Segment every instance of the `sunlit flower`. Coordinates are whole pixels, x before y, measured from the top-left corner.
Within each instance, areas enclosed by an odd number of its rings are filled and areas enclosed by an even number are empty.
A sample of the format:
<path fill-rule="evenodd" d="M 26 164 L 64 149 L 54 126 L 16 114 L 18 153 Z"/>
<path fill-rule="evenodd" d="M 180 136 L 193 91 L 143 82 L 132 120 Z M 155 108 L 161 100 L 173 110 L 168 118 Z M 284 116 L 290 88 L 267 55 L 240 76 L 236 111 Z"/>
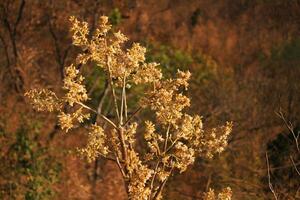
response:
<path fill-rule="evenodd" d="M 74 65 L 71 65 L 65 69 L 65 75 L 66 73 L 64 80 L 64 84 L 63 88 L 68 91 L 67 92 L 65 96 L 66 101 L 72 106 L 75 104 L 73 103 L 83 102 L 87 100 L 88 99 L 87 92 L 84 85 L 82 83 L 84 79 L 80 74 L 79 76 L 79 71 L 76 69 Z"/>
<path fill-rule="evenodd" d="M 106 144 L 106 136 L 103 129 L 99 126 L 95 124 L 91 126 L 90 131 L 88 134 L 88 140 L 87 144 L 85 148 L 79 149 L 79 151 L 83 156 L 87 158 L 88 162 L 90 162 L 94 161 L 97 157 L 102 156 L 104 156 L 108 154 L 108 147 L 104 144 Z"/>
<path fill-rule="evenodd" d="M 46 111 L 50 112 L 60 110 L 62 106 L 62 105 L 61 101 L 58 98 L 55 93 L 49 90 L 45 89 L 37 90 L 36 88 L 25 93 L 25 97 L 26 95 L 31 101 L 33 108 L 39 111 Z"/>

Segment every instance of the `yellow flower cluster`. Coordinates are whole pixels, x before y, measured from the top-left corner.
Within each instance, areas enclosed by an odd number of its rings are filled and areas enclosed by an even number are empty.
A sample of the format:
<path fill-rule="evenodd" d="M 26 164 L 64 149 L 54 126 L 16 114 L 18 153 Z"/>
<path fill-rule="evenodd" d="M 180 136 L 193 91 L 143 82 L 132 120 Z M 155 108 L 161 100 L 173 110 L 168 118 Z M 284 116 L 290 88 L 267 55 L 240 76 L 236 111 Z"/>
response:
<path fill-rule="evenodd" d="M 133 43 L 132 47 L 127 51 L 127 56 L 129 61 L 128 65 L 132 67 L 130 68 L 135 68 L 139 67 L 139 63 L 143 63 L 145 60 L 145 58 L 146 48 L 141 46 L 139 43 Z"/>
<path fill-rule="evenodd" d="M 182 112 L 184 108 L 190 106 L 190 102 L 189 98 L 182 94 L 178 92 L 182 85 L 185 89 L 188 85 L 188 81 L 190 77 L 190 72 L 186 72 L 178 71 L 176 79 L 162 80 L 156 83 L 154 90 L 150 91 L 147 96 L 141 100 L 141 105 L 144 107 L 150 106 L 150 108 L 156 112 L 157 121 L 163 125 L 167 125 L 172 124 L 176 129 L 178 121 L 182 116 Z"/>
<path fill-rule="evenodd" d="M 147 182 L 151 177 L 154 172 L 145 165 L 143 164 L 142 163 L 137 153 L 133 150 L 129 150 L 128 153 L 127 170 L 128 168 L 129 183 L 128 187 L 129 195 L 129 199 L 136 200 L 148 200 L 148 198 L 150 194 L 150 189 L 146 184 Z"/>
<path fill-rule="evenodd" d="M 68 106 L 74 107 L 76 103 L 77 104 L 81 104 L 87 100 L 88 98 L 86 89 L 82 82 L 84 80 L 83 76 L 79 75 L 79 70 L 76 69 L 74 65 L 71 65 L 65 68 L 65 76 L 63 81 L 64 83 L 63 88 L 68 92 L 66 92 L 64 97 L 63 98 L 64 101 L 70 105 Z M 87 113 L 88 114 L 83 113 L 83 108 L 81 107 L 77 109 L 72 113 L 65 113 L 65 112 L 61 110 L 58 116 L 59 122 L 61 128 L 66 130 L 66 132 L 74 126 L 74 122 L 77 121 L 81 124 L 85 119 L 89 119 L 90 115 Z"/>
<path fill-rule="evenodd" d="M 133 123 L 130 125 L 128 127 L 125 132 L 124 136 L 124 140 L 128 142 L 129 145 L 134 145 L 134 144 L 136 141 L 136 132 L 137 126 L 138 124 L 134 122 L 135 123 Z"/>
<path fill-rule="evenodd" d="M 195 159 L 194 155 L 195 153 L 193 148 L 190 148 L 186 145 L 181 142 L 179 142 L 175 145 L 174 149 L 174 153 L 175 154 L 171 155 L 175 157 L 174 167 L 175 167 L 181 171 L 179 172 L 183 172 L 186 171 L 187 167 L 192 164 L 194 163 Z"/>
<path fill-rule="evenodd" d="M 125 35 L 120 32 L 115 32 L 110 34 L 111 26 L 108 22 L 108 17 L 102 16 L 99 21 L 99 25 L 92 37 L 92 39 L 88 41 L 88 28 L 86 22 L 79 22 L 76 18 L 72 17 L 70 19 L 73 25 L 71 29 L 73 33 L 73 44 L 81 47 L 85 51 L 77 57 L 77 62 L 84 64 L 90 61 L 95 62 L 100 67 L 109 73 L 111 77 L 119 82 L 122 82 L 124 78 L 136 84 L 147 83 L 153 82 L 162 78 L 161 70 L 157 68 L 158 64 L 154 63 L 145 63 L 145 58 L 146 48 L 142 47 L 139 43 L 133 43 L 132 47 L 125 51 L 123 48 L 124 44 L 128 39 Z"/>
<path fill-rule="evenodd" d="M 212 158 L 214 154 L 223 152 L 228 144 L 228 138 L 230 134 L 232 131 L 232 126 L 233 126 L 232 122 L 227 122 L 225 125 L 217 128 L 213 128 L 211 131 L 201 135 L 200 139 L 199 150 L 199 154 L 203 156 L 208 158 Z"/>
<path fill-rule="evenodd" d="M 80 46 L 87 45 L 88 42 L 87 37 L 89 33 L 88 26 L 89 25 L 85 22 L 81 22 L 77 20 L 73 15 L 71 18 L 70 16 L 70 20 L 72 24 L 71 31 L 73 31 L 73 37 L 72 35 L 73 40 L 73 44 L 77 46 Z"/>
<path fill-rule="evenodd" d="M 58 116 L 59 126 L 67 132 L 74 126 L 74 122 L 77 121 L 81 124 L 85 119 L 89 119 L 90 115 L 87 113 L 83 113 L 82 107 L 78 108 L 72 113 L 65 113 L 62 108 L 63 103 L 68 103 L 73 108 L 75 103 L 80 104 L 88 99 L 87 92 L 83 83 L 84 78 L 80 75 L 78 70 L 76 69 L 74 65 L 69 65 L 71 66 L 65 68 L 65 73 L 64 84 L 63 88 L 67 91 L 64 97 L 60 99 L 57 97 L 55 93 L 49 90 L 44 89 L 38 90 L 34 89 L 24 94 L 31 100 L 31 103 L 36 110 L 41 111 L 46 111 L 50 112 L 57 111 L 59 112 Z"/>
<path fill-rule="evenodd" d="M 153 83 L 158 81 L 162 78 L 162 74 L 161 70 L 156 67 L 160 66 L 156 63 L 155 62 L 151 63 L 147 63 L 142 65 L 140 70 L 137 71 L 132 77 L 134 83 L 138 85 L 138 84 L 147 83 Z"/>
<path fill-rule="evenodd" d="M 26 95 L 31 101 L 33 108 L 39 111 L 46 111 L 50 112 L 58 110 L 60 110 L 62 106 L 61 102 L 57 97 L 55 93 L 47 89 L 42 89 L 40 90 L 34 89 L 27 92 L 25 93 L 25 97 Z"/>
<path fill-rule="evenodd" d="M 58 114 L 58 119 L 60 127 L 67 132 L 72 128 L 74 127 L 75 120 L 76 121 L 80 122 L 78 123 L 83 123 L 84 119 L 88 119 L 90 118 L 90 114 L 88 113 L 84 114 L 81 107 L 74 112 L 72 113 L 66 113 L 62 111 Z"/>
<path fill-rule="evenodd" d="M 159 143 L 163 142 L 164 141 L 163 137 L 159 134 L 155 132 L 155 128 L 154 124 L 150 121 L 146 121 L 145 124 L 145 130 L 144 137 L 150 150 L 150 153 L 156 155 L 154 156 L 158 156 L 160 154 L 160 150 Z M 151 157 L 153 157 L 152 155 Z"/>
<path fill-rule="evenodd" d="M 94 161 L 97 157 L 102 156 L 104 156 L 108 154 L 108 148 L 106 145 L 106 136 L 103 129 L 99 126 L 95 124 L 91 126 L 90 131 L 88 134 L 88 140 L 87 145 L 85 148 L 79 149 L 80 154 L 87 158 L 88 162 L 90 162 Z"/>
<path fill-rule="evenodd" d="M 216 195 L 213 189 L 209 189 L 209 190 L 204 196 L 204 200 L 231 200 L 232 198 L 232 192 L 231 188 L 228 187 L 224 189 L 216 196 Z"/>
<path fill-rule="evenodd" d="M 166 180 L 170 175 L 170 172 L 165 171 L 163 168 L 159 168 L 158 171 L 157 176 L 159 181 L 162 182 Z"/>
<path fill-rule="evenodd" d="M 201 117 L 197 115 L 193 117 L 185 113 L 181 120 L 180 128 L 175 133 L 177 138 L 182 138 L 182 139 L 190 141 L 193 146 L 196 147 L 198 146 L 200 142 L 200 138 L 203 134 L 203 126 Z"/>
<path fill-rule="evenodd" d="M 88 99 L 87 92 L 84 85 L 82 83 L 84 79 L 83 76 L 79 75 L 79 70 L 76 69 L 74 65 L 70 65 L 69 67 L 65 68 L 65 73 L 64 84 L 63 88 L 68 91 L 67 92 L 65 96 L 66 101 L 68 102 L 71 107 L 72 105 L 73 107 L 74 103 L 83 102 L 87 100 Z"/>
<path fill-rule="evenodd" d="M 223 152 L 228 144 L 227 145 L 228 138 L 232 130 L 232 122 L 228 122 L 223 126 L 216 128 L 211 129 L 213 130 L 208 131 L 204 131 L 202 122 L 201 117 L 197 116 L 197 115 L 193 117 L 185 114 L 181 121 L 180 127 L 175 134 L 177 138 L 181 138 L 189 142 L 195 150 L 196 154 L 208 158 L 212 158 L 214 154 Z"/>

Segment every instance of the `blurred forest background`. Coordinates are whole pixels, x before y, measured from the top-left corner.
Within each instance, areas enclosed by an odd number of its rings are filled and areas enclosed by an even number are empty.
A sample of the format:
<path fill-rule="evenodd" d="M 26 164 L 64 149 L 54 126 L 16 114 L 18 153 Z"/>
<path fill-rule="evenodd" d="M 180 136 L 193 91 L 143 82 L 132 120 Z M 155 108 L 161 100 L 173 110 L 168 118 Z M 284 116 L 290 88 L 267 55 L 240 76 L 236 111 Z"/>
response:
<path fill-rule="evenodd" d="M 28 200 L 51 199 L 96 199 L 100 200 L 125 199 L 121 176 L 116 166 L 109 162 L 101 159 L 89 164 L 77 157 L 74 150 L 85 143 L 86 134 L 79 128 L 65 135 L 60 131 L 55 116 L 34 111 L 23 96 L 24 92 L 32 88 L 46 87 L 60 93 L 64 73 L 64 67 L 73 61 L 78 49 L 72 45 L 68 18 L 72 15 L 89 22 L 91 31 L 100 15 L 108 15 L 115 30 L 120 29 L 134 41 L 140 42 L 148 48 L 147 60 L 161 62 L 163 71 L 169 76 L 173 76 L 177 69 L 189 69 L 192 73 L 190 96 L 192 100 L 191 113 L 197 113 L 203 116 L 207 126 L 215 126 L 230 120 L 234 122 L 234 129 L 227 150 L 212 160 L 197 160 L 195 165 L 185 173 L 174 176 L 166 189 L 165 198 L 172 200 L 186 200 L 201 199 L 202 193 L 211 188 L 218 190 L 228 186 L 232 187 L 234 200 L 274 199 L 269 186 L 269 179 L 279 199 L 300 199 L 300 155 L 298 143 L 300 107 L 300 0 L 183 0 L 145 0 L 0 0 L 0 199 L 24 199 Z M 85 67 L 84 72 L 92 106 L 98 104 L 98 99 L 105 93 L 105 83 L 100 71 L 92 67 Z M 110 101 L 104 102 L 103 109 L 108 115 L 111 111 Z M 266 154 L 269 161 L 269 176 L 266 161 Z"/>

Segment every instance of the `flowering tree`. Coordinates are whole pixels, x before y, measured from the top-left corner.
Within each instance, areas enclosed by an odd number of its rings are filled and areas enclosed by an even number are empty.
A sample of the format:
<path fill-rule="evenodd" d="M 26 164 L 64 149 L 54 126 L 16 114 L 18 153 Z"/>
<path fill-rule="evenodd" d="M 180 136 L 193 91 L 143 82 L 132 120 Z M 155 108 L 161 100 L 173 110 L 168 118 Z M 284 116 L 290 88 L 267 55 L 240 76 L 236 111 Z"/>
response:
<path fill-rule="evenodd" d="M 189 165 L 193 164 L 196 157 L 206 157 L 211 158 L 216 153 L 221 153 L 227 145 L 227 140 L 232 128 L 232 123 L 228 122 L 224 126 L 204 131 L 201 117 L 189 115 L 183 111 L 191 105 L 188 97 L 184 95 L 184 91 L 188 89 L 188 81 L 191 76 L 190 72 L 178 71 L 175 79 L 164 79 L 158 63 L 146 63 L 145 58 L 146 49 L 137 43 L 133 43 L 131 47 L 126 49 L 127 37 L 120 32 L 113 32 L 106 16 L 102 16 L 99 21 L 98 28 L 90 36 L 87 22 L 78 21 L 75 17 L 69 18 L 72 24 L 73 44 L 81 48 L 82 52 L 77 57 L 75 63 L 65 68 L 65 75 L 63 87 L 65 93 L 64 97 L 59 97 L 53 92 L 47 89 L 34 89 L 26 93 L 35 109 L 41 111 L 56 112 L 58 117 L 61 128 L 67 132 L 74 127 L 76 123 L 89 122 L 91 112 L 95 114 L 110 126 L 104 129 L 98 122 L 90 124 L 86 147 L 79 149 L 79 153 L 90 162 L 100 156 L 113 161 L 117 164 L 123 177 L 129 200 L 155 200 L 162 199 L 162 192 L 169 178 L 176 169 L 181 173 L 185 171 Z M 115 114 L 113 118 L 104 115 L 98 110 L 87 105 L 88 98 L 87 91 L 83 83 L 84 79 L 79 70 L 80 66 L 86 65 L 92 63 L 105 71 L 111 94 Z M 139 101 L 139 109 L 129 114 L 126 93 L 132 88 L 143 84 L 146 93 Z M 143 109 L 151 109 L 155 114 L 155 121 L 145 120 L 141 125 L 134 121 L 136 115 Z M 230 189 L 226 189 L 216 197 L 211 189 L 205 199 L 230 199 L 231 195 Z M 139 152 L 136 147 L 137 132 L 143 135 L 144 141 L 147 145 L 147 153 Z M 69 106 L 68 112 L 62 107 Z"/>

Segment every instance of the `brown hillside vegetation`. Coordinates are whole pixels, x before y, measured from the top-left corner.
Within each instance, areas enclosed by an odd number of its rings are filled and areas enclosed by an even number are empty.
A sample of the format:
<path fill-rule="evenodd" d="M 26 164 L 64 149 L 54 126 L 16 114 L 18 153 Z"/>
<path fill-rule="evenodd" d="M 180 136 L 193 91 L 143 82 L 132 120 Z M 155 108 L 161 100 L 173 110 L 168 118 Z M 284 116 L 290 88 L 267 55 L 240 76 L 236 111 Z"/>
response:
<path fill-rule="evenodd" d="M 88 22 L 90 33 L 96 30 L 99 17 L 108 15 L 114 31 L 120 30 L 131 40 L 125 46 L 129 48 L 133 42 L 138 42 L 147 48 L 146 62 L 161 62 L 161 69 L 166 77 L 174 77 L 178 68 L 183 71 L 188 70 L 192 73 L 189 91 L 184 93 L 192 100 L 188 113 L 201 115 L 205 128 L 209 129 L 229 121 L 233 121 L 233 130 L 229 139 L 229 144 L 225 151 L 211 159 L 200 158 L 183 173 L 176 172 L 169 179 L 163 194 L 164 199 L 177 200 L 203 199 L 203 193 L 212 188 L 218 193 L 227 187 L 231 188 L 233 195 L 232 199 L 299 199 L 300 151 L 298 145 L 300 106 L 300 0 L 240 0 L 232 1 L 198 0 L 174 1 L 168 0 L 157 1 L 117 0 L 48 0 L 44 1 L 26 0 L 0 0 L 0 171 L 0 199 L 100 199 L 106 200 L 127 198 L 122 175 L 114 162 L 100 158 L 90 163 L 78 156 L 76 148 L 84 146 L 88 140 L 85 129 L 86 124 L 71 130 L 66 134 L 60 128 L 58 120 L 55 114 L 37 112 L 30 104 L 29 99 L 24 97 L 25 92 L 35 88 L 48 88 L 61 97 L 65 93 L 62 88 L 67 66 L 74 62 L 81 49 L 72 44 L 70 15 Z M 89 97 L 88 104 L 97 109 L 100 100 L 104 99 L 100 110 L 110 118 L 114 118 L 113 104 L 107 97 L 110 93 L 102 71 L 93 69 L 95 64 L 89 63 L 85 66 L 78 66 L 85 77 L 84 83 Z M 130 108 L 129 113 L 136 111 L 138 98 L 144 94 L 145 88 L 138 87 L 128 94 Z M 134 118 L 139 124 L 146 118 L 151 119 L 152 111 L 146 110 Z M 137 148 L 143 152 L 146 147 L 142 137 L 138 135 Z M 64 105 L 63 112 L 70 112 L 70 108 Z"/>

